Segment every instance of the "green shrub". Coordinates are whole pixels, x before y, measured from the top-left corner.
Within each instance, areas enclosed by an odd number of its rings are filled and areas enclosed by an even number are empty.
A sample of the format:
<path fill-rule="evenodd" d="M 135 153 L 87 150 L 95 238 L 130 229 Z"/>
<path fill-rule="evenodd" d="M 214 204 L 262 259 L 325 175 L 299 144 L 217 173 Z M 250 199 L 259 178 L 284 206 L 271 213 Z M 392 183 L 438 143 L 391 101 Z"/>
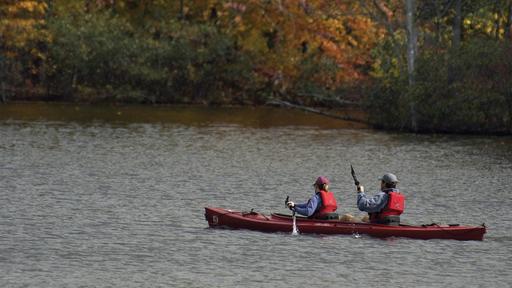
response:
<path fill-rule="evenodd" d="M 162 24 L 163 35 L 157 37 L 146 31 L 136 30 L 128 22 L 109 13 L 97 13 L 86 15 L 76 15 L 54 19 L 49 26 L 55 38 L 50 47 L 51 75 L 51 93 L 65 95 L 71 100 L 132 102 L 171 103 L 179 102 L 190 103 L 216 103 L 231 102 L 230 97 L 244 101 L 245 95 L 255 88 L 248 56 L 237 49 L 234 41 L 214 28 L 198 24 L 183 24 L 171 21 Z"/>
<path fill-rule="evenodd" d="M 511 133 L 512 93 L 510 83 L 512 83 L 512 50 L 509 44 L 492 40 L 478 39 L 464 44 L 459 51 L 447 51 L 443 53 L 435 53 L 423 52 L 418 59 L 414 85 L 410 86 L 404 77 L 385 76 L 378 79 L 371 94 L 366 98 L 366 102 L 370 121 L 376 126 L 384 128 L 424 132 L 493 133 Z"/>

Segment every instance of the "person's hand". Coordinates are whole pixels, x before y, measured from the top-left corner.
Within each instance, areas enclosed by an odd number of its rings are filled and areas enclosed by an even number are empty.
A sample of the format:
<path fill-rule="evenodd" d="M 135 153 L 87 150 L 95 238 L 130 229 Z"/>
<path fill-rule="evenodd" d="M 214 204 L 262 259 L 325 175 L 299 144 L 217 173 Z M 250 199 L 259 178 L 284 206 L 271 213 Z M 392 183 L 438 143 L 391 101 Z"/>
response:
<path fill-rule="evenodd" d="M 360 192 L 364 192 L 364 186 L 360 185 L 358 186 L 357 187 L 357 192 L 359 193 Z"/>
<path fill-rule="evenodd" d="M 295 204 L 294 202 L 290 201 L 286 203 L 287 207 L 291 210 L 294 208 Z"/>

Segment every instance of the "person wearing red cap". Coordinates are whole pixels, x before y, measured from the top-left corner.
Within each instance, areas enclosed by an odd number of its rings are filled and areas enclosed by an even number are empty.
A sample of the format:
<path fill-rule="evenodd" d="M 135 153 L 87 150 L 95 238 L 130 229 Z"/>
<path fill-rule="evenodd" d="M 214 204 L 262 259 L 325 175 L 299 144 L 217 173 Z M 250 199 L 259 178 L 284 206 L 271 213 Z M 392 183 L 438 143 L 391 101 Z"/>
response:
<path fill-rule="evenodd" d="M 315 188 L 315 195 L 309 199 L 306 203 L 296 204 L 290 200 L 286 204 L 290 210 L 294 211 L 301 215 L 306 216 L 310 218 L 325 219 L 338 219 L 339 217 L 337 213 L 334 212 L 337 210 L 337 202 L 335 198 L 333 193 L 329 191 L 329 180 L 323 176 L 319 176 L 313 185 Z"/>

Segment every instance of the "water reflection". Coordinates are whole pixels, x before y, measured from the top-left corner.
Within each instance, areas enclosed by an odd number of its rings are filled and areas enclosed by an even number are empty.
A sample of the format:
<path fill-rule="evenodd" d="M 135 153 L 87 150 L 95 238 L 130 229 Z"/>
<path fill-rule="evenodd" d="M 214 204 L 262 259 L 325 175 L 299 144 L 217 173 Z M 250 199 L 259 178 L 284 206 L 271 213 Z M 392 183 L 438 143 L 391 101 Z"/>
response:
<path fill-rule="evenodd" d="M 268 107 L 216 107 L 194 106 L 152 106 L 130 105 L 125 106 L 97 105 L 80 105 L 57 103 L 9 103 L 0 105 L 0 120 L 43 121 L 57 121 L 87 123 L 95 122 L 118 123 L 170 123 L 191 126 L 220 125 L 236 125 L 254 128 L 266 128 L 284 126 L 301 126 L 316 127 L 325 129 L 334 128 L 367 128 L 364 124 L 335 119 L 312 113 L 301 112 L 296 110 Z M 348 115 L 360 119 L 364 116 L 359 110 L 347 110 L 335 112 L 341 115 Z"/>

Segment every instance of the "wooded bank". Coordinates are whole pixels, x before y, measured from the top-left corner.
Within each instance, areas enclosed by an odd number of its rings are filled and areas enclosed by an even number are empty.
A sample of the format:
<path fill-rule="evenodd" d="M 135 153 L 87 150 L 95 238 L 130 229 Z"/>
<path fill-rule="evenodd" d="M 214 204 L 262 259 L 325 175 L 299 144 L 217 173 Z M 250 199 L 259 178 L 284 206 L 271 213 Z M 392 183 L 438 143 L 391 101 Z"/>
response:
<path fill-rule="evenodd" d="M 193 1 L 73 0 L 11 0 L 0 3 L 0 97 L 2 101 L 25 100 L 52 100 L 86 102 L 155 103 L 183 103 L 261 105 L 271 100 L 285 102 L 303 107 L 357 105 L 367 112 L 369 122 L 376 127 L 419 132 L 512 133 L 512 48 L 511 44 L 512 0 L 363 1 L 291 1 L 223 1 L 203 0 Z"/>

